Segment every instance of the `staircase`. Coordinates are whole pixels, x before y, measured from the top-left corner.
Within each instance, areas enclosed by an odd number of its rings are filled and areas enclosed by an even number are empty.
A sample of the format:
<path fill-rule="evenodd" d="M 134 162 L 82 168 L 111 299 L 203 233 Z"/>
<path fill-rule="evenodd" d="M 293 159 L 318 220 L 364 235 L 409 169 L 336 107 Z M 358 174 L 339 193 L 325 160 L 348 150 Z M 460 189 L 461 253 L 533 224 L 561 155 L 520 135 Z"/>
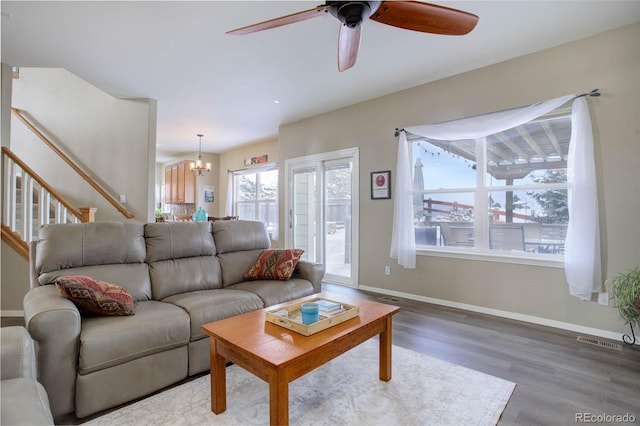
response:
<path fill-rule="evenodd" d="M 53 223 L 74 223 L 94 221 L 96 208 L 87 207 L 78 209 L 74 207 L 6 147 L 2 147 L 3 181 L 2 238 L 22 256 L 28 259 L 28 244 L 37 237 L 37 233 L 40 226 Z"/>
<path fill-rule="evenodd" d="M 94 222 L 97 208 L 91 207 L 84 207 L 76 208 L 7 147 L 2 147 L 2 240 L 10 246 L 24 258 L 28 259 L 30 242 L 37 238 L 39 228 L 44 225 L 87 222 Z M 18 110 L 12 107 L 12 113 L 47 145 L 99 193 L 127 218 L 134 217 L 55 145 Z"/>

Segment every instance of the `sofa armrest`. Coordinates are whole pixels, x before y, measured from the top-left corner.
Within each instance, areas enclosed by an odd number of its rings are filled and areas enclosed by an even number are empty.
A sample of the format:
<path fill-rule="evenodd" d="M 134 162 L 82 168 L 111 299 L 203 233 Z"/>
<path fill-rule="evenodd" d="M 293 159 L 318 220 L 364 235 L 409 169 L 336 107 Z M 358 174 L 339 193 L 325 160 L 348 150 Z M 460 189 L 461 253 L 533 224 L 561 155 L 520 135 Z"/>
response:
<path fill-rule="evenodd" d="M 73 412 L 75 408 L 75 387 L 79 355 L 78 355 L 81 326 L 81 316 L 76 306 L 70 301 L 59 296 L 57 289 L 53 284 L 30 289 L 24 299 L 24 306 L 25 326 L 31 336 L 36 343 L 39 380 L 45 388 L 49 396 L 51 410 L 54 417 Z"/>
<path fill-rule="evenodd" d="M 300 260 L 297 265 L 292 277 L 305 279 L 309 281 L 313 286 L 316 294 L 322 291 L 321 288 L 322 279 L 324 276 L 324 265 L 317 263 L 301 260 Z"/>
<path fill-rule="evenodd" d="M 1 355 L 0 360 L 2 380 L 18 378 L 24 378 L 37 379 L 37 373 L 34 342 L 24 327 L 18 326 L 12 326 L 8 327 L 3 327 L 0 336 L 0 345 Z"/>

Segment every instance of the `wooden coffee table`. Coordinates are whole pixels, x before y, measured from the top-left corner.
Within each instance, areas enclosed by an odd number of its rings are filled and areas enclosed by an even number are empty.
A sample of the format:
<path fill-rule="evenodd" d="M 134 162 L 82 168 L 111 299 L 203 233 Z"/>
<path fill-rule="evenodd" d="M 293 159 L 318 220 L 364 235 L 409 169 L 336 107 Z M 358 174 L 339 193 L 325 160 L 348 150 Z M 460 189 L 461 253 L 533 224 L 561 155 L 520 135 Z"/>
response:
<path fill-rule="evenodd" d="M 342 295 L 323 292 L 294 301 L 203 325 L 202 329 L 210 338 L 211 380 L 211 405 L 213 413 L 220 414 L 226 410 L 226 360 L 231 361 L 269 383 L 270 421 L 272 425 L 288 425 L 288 383 L 322 365 L 379 333 L 379 379 L 385 381 L 391 380 L 392 342 L 392 316 L 399 311 L 398 307 Z M 265 321 L 265 312 L 290 303 L 317 297 L 331 299 L 358 306 L 360 315 L 310 336 L 304 336 L 269 322 Z"/>

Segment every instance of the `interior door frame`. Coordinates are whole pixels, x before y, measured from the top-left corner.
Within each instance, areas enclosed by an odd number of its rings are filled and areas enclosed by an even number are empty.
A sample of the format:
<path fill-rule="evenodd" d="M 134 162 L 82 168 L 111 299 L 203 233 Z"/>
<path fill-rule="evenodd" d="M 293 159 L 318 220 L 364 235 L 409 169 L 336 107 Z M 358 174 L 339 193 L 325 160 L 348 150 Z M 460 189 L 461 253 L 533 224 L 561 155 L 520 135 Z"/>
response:
<path fill-rule="evenodd" d="M 286 190 L 284 191 L 285 241 L 286 247 L 293 247 L 293 210 L 294 190 L 293 183 L 294 171 L 295 167 L 311 166 L 348 158 L 352 162 L 351 225 L 351 276 L 349 280 L 327 279 L 325 280 L 358 289 L 359 249 L 359 147 L 346 149 L 300 157 L 285 160 L 285 178 L 284 182 Z M 326 264 L 325 241 L 326 233 L 324 215 L 324 168 L 320 166 L 318 176 L 319 199 L 317 210 L 316 234 L 323 237 L 316 239 L 316 251 L 319 255 L 321 263 Z"/>

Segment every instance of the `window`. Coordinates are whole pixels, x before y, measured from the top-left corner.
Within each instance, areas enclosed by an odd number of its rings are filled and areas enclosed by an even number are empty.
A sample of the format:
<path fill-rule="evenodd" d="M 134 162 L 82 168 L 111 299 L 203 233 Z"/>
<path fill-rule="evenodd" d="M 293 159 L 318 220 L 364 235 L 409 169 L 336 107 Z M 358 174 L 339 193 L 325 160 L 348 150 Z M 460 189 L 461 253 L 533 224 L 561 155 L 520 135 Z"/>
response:
<path fill-rule="evenodd" d="M 571 110 L 557 110 L 515 127 L 477 139 L 443 140 L 414 136 L 409 136 L 411 161 L 413 165 L 414 223 L 417 248 L 424 247 L 436 249 L 483 252 L 498 254 L 520 254 L 563 257 L 568 221 L 567 162 L 571 132 Z"/>
<path fill-rule="evenodd" d="M 601 287 L 600 235 L 596 173 L 594 155 L 594 140 L 587 98 L 601 96 L 596 88 L 589 93 L 567 95 L 527 106 L 443 123 L 414 126 L 396 131 L 398 142 L 396 191 L 390 255 L 406 268 L 416 268 L 416 231 L 424 228 L 422 247 L 432 246 L 436 250 L 458 250 L 485 253 L 517 252 L 541 259 L 562 259 L 570 294 L 588 301 Z M 407 134 L 413 135 L 413 150 L 418 139 L 425 142 L 423 149 L 434 157 L 439 154 L 428 150 L 436 148 L 457 160 L 459 173 L 461 162 L 473 170 L 475 185 L 469 188 L 465 182 L 448 183 L 446 187 L 437 187 L 431 182 L 427 185 L 425 178 L 413 180 L 422 170 L 422 158 L 417 157 L 413 166 Z M 467 229 L 457 229 L 446 244 L 442 225 L 432 223 L 433 206 L 425 215 L 423 203 L 443 194 L 455 194 L 456 198 L 473 194 L 469 201 L 448 200 L 450 216 L 454 220 L 442 221 L 444 225 L 459 222 Z M 525 226 L 532 219 L 540 225 L 540 236 L 525 233 Z M 520 225 L 524 248 L 511 246 Z M 521 225 L 516 215 L 522 206 L 515 197 L 520 197 L 524 203 L 524 219 Z M 442 174 L 451 182 L 456 178 L 456 170 L 443 169 Z M 571 102 L 571 118 L 565 113 L 553 111 Z M 503 205 L 505 221 L 498 219 Z M 563 134 L 570 134 L 569 148 Z M 544 233 L 551 227 L 549 237 Z M 461 242 L 455 247 L 451 241 Z"/>
<path fill-rule="evenodd" d="M 278 195 L 278 167 L 270 170 L 252 173 L 245 171 L 233 174 L 234 185 L 233 196 L 233 210 L 240 219 L 245 220 L 255 220 L 264 222 L 270 235 L 272 235 L 277 238 L 277 229 L 278 215 L 277 211 Z"/>

